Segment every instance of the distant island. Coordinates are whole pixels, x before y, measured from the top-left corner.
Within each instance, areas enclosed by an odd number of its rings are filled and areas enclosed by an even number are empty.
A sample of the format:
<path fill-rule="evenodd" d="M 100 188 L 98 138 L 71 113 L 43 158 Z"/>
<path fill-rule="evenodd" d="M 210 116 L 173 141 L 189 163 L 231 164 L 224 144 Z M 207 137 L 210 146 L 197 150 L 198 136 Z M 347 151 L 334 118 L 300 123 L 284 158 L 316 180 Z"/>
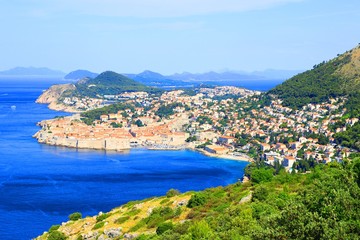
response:
<path fill-rule="evenodd" d="M 73 71 L 64 76 L 64 79 L 79 80 L 85 78 L 95 78 L 99 75 L 98 73 L 94 73 L 87 70 L 76 70 L 74 71 Z"/>
<path fill-rule="evenodd" d="M 14 77 L 18 76 L 23 77 L 23 76 L 32 77 L 57 77 L 62 78 L 65 74 L 64 72 L 43 67 L 42 68 L 30 67 L 18 67 L 4 71 L 0 71 L 0 76 Z"/>

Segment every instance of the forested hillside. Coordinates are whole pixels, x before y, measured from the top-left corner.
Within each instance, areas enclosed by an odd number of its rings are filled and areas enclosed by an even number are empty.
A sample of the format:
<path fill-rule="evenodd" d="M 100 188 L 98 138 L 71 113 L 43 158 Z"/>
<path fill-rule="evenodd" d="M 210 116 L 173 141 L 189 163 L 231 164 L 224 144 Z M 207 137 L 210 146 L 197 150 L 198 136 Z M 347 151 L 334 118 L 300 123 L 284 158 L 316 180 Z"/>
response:
<path fill-rule="evenodd" d="M 313 69 L 297 75 L 284 82 L 268 92 L 268 94 L 276 95 L 283 100 L 283 104 L 292 108 L 300 108 L 309 103 L 318 103 L 326 101 L 330 98 L 334 98 L 340 96 L 346 96 L 352 93 L 358 93 L 360 90 L 360 48 L 359 46 L 340 55 L 332 60 L 315 65 Z"/>

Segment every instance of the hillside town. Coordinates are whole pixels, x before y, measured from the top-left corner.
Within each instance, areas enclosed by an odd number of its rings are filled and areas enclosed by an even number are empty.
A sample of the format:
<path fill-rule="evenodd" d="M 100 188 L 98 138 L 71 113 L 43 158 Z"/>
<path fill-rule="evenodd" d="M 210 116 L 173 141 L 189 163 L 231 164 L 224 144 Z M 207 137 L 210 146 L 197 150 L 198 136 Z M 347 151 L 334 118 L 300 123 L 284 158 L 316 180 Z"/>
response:
<path fill-rule="evenodd" d="M 347 126 L 351 126 L 358 122 L 357 118 L 346 119 L 346 126 L 336 126 L 336 120 L 342 117 L 346 110 L 343 106 L 345 99 L 340 97 L 321 104 L 308 104 L 301 109 L 295 110 L 283 106 L 282 101 L 273 96 L 265 105 L 261 92 L 234 87 L 216 87 L 214 88 L 201 88 L 193 94 L 188 94 L 182 90 L 168 91 L 157 97 L 152 97 L 144 92 L 123 93 L 118 95 L 106 96 L 102 99 L 80 98 L 64 99 L 62 104 L 80 106 L 84 109 L 88 110 L 100 105 L 105 107 L 109 102 L 125 106 L 119 111 L 99 114 L 93 119 L 88 118 L 86 114 L 76 114 L 72 116 L 43 121 L 38 124 L 43 128 L 34 136 L 42 143 L 69 147 L 98 149 L 122 151 L 135 147 L 145 147 L 151 149 L 196 149 L 206 154 L 214 156 L 226 156 L 230 158 L 251 160 L 258 159 L 264 160 L 268 164 L 277 167 L 282 166 L 288 171 L 306 170 L 308 165 L 338 161 L 350 155 L 352 150 L 336 145 L 333 137 L 335 133 L 345 131 Z"/>

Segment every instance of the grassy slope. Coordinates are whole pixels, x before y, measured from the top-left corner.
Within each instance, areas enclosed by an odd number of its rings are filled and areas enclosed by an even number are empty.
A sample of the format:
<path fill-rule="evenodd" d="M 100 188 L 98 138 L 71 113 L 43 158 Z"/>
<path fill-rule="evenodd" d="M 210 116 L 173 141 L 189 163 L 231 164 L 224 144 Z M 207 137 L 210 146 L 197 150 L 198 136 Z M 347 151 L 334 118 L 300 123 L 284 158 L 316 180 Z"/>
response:
<path fill-rule="evenodd" d="M 136 233 L 139 239 L 271 239 L 359 239 L 358 233 L 360 229 L 360 159 L 342 164 L 333 163 L 328 165 L 320 165 L 309 174 L 288 174 L 283 172 L 272 178 L 256 184 L 251 182 L 233 184 L 226 187 L 211 188 L 197 193 L 191 192 L 169 198 L 164 197 L 129 203 L 110 212 L 108 218 L 104 219 L 105 225 L 95 230 L 96 217 L 90 217 L 76 221 L 71 221 L 60 227 L 59 231 L 63 232 L 72 239 L 80 239 L 79 235 L 93 231 L 99 231 L 99 235 L 106 229 L 117 227 L 121 227 L 123 233 Z M 191 208 L 183 206 L 180 215 L 166 215 L 153 214 L 158 207 L 176 209 L 176 203 L 182 200 L 195 199 L 195 195 L 198 199 L 202 198 L 198 205 Z M 164 222 L 171 222 L 175 225 L 167 232 L 157 235 L 155 230 Z M 129 216 L 128 220 L 121 224 L 116 223 L 117 218 Z M 47 233 L 38 239 L 47 239 Z M 151 215 L 149 209 L 154 209 Z"/>
<path fill-rule="evenodd" d="M 75 221 L 69 221 L 57 230 L 67 234 L 65 235 L 70 239 L 77 239 L 82 234 L 87 234 L 95 231 L 102 232 L 106 229 L 115 228 L 121 228 L 122 232 L 153 233 L 156 231 L 156 227 L 148 227 L 147 225 L 143 225 L 142 220 L 148 217 L 150 212 L 154 209 L 160 207 L 169 207 L 175 210 L 178 203 L 183 201 L 186 202 L 190 199 L 191 193 L 187 193 L 182 195 L 166 198 L 168 197 L 162 197 L 146 199 L 141 201 L 133 201 L 114 209 L 107 213 L 105 213 L 107 217 L 101 221 L 97 221 L 98 216 L 88 217 Z M 185 219 L 190 210 L 183 205 L 181 213 L 179 216 L 173 217 L 173 222 L 179 222 Z M 36 239 L 47 239 L 50 234 L 44 234 Z M 100 227 L 96 229 L 95 225 L 100 222 L 104 222 L 104 226 Z"/>

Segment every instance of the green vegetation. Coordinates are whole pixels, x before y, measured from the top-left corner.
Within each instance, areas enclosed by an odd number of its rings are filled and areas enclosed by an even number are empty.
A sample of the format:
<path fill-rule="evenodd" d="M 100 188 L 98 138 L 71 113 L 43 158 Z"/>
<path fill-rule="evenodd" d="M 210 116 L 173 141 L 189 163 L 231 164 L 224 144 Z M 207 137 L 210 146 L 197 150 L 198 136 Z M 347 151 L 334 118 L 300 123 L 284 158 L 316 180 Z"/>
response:
<path fill-rule="evenodd" d="M 157 115 L 163 118 L 163 117 L 165 118 L 170 116 L 174 114 L 174 113 L 173 109 L 177 107 L 183 107 L 183 104 L 181 103 L 170 103 L 172 104 L 162 105 L 159 108 L 156 112 L 155 111 L 156 115 Z"/>
<path fill-rule="evenodd" d="M 271 180 L 267 179 L 258 183 L 236 184 L 223 188 L 213 188 L 194 194 L 192 199 L 199 199 L 199 194 L 206 197 L 206 203 L 202 201 L 194 206 L 188 216 L 191 221 L 183 224 L 179 223 L 167 228 L 161 223 L 158 228 L 161 235 L 156 236 L 150 235 L 141 239 L 260 239 L 359 239 L 358 233 L 360 229 L 360 198 L 360 158 L 356 158 L 353 162 L 333 163 L 326 165 L 318 165 L 308 174 L 288 174 L 282 171 L 278 175 L 272 176 Z M 252 192 L 252 198 L 239 205 L 239 201 L 247 196 Z M 251 177 L 257 175 L 256 171 L 252 171 Z"/>
<path fill-rule="evenodd" d="M 197 117 L 196 121 L 199 122 L 200 126 L 201 125 L 206 123 L 212 125 L 213 123 L 213 121 L 207 116 L 203 116 L 201 115 Z"/>
<path fill-rule="evenodd" d="M 200 193 L 196 193 L 192 196 L 187 205 L 187 207 L 192 208 L 198 206 L 203 206 L 201 205 L 205 204 L 206 200 L 206 195 L 204 193 L 198 192 Z"/>
<path fill-rule="evenodd" d="M 122 216 L 124 217 L 121 217 L 116 220 L 115 219 L 115 223 L 120 224 L 124 223 L 131 217 L 127 216 Z"/>
<path fill-rule="evenodd" d="M 345 84 L 346 80 L 335 73 L 342 66 L 350 62 L 350 56 L 346 55 L 334 59 L 328 62 L 324 62 L 318 65 L 314 66 L 314 69 L 305 72 L 297 75 L 274 88 L 267 93 L 270 94 L 274 94 L 283 100 L 283 105 L 293 108 L 300 108 L 305 105 L 311 103 L 318 103 L 327 101 L 330 97 L 334 98 L 340 96 L 344 96 L 348 90 L 347 88 L 338 87 Z"/>
<path fill-rule="evenodd" d="M 163 223 L 159 224 L 159 225 L 156 231 L 157 234 L 160 235 L 167 231 L 168 230 L 172 230 L 174 225 L 172 225 L 174 224 L 170 222 L 167 222 Z"/>
<path fill-rule="evenodd" d="M 182 95 L 189 96 L 195 96 L 198 92 L 197 93 L 196 89 L 192 88 L 182 88 L 178 90 L 183 90 L 184 92 L 183 91 Z"/>
<path fill-rule="evenodd" d="M 193 142 L 197 140 L 197 137 L 195 136 L 190 136 L 184 141 L 189 142 Z"/>
<path fill-rule="evenodd" d="M 75 212 L 73 213 L 68 216 L 69 220 L 75 221 L 81 219 L 82 218 L 82 214 L 79 212 Z"/>
<path fill-rule="evenodd" d="M 131 211 L 127 212 L 127 215 L 130 216 L 134 216 L 141 212 L 141 210 L 134 207 Z"/>
<path fill-rule="evenodd" d="M 120 74 L 111 71 L 107 71 L 102 73 L 93 79 L 88 79 L 86 82 L 82 81 L 76 84 L 76 94 L 81 96 L 96 97 L 106 95 L 114 95 L 119 94 L 125 92 L 133 92 L 142 91 L 150 93 L 159 93 L 163 91 L 156 88 L 146 86 L 140 83 L 126 77 Z"/>
<path fill-rule="evenodd" d="M 138 119 L 135 121 L 135 125 L 137 125 L 139 127 L 143 127 L 144 125 L 140 119 Z"/>
<path fill-rule="evenodd" d="M 218 101 L 220 101 L 230 99 L 237 99 L 242 96 L 231 94 L 224 94 L 226 95 L 219 96 L 215 96 L 211 99 Z"/>
<path fill-rule="evenodd" d="M 114 128 L 121 128 L 124 126 L 120 123 L 117 123 L 113 122 L 109 125 L 112 126 Z"/>
<path fill-rule="evenodd" d="M 105 225 L 105 222 L 98 222 L 98 224 L 97 222 L 93 228 L 95 230 L 101 228 Z"/>
<path fill-rule="evenodd" d="M 128 207 L 129 211 L 114 221 L 115 224 L 122 224 L 129 220 L 134 221 L 127 232 L 134 232 L 143 233 L 135 239 L 177 240 L 200 239 L 303 239 L 359 239 L 360 223 L 360 159 L 359 155 L 354 154 L 352 161 L 346 160 L 341 163 L 333 162 L 325 165 L 321 164 L 310 168 L 311 172 L 304 174 L 288 174 L 283 170 L 275 171 L 259 162 L 246 166 L 246 175 L 250 177 L 250 181 L 245 183 L 238 183 L 223 187 L 212 188 L 202 191 L 188 194 L 192 194 L 187 206 L 173 208 L 169 206 L 161 206 L 153 208 L 151 212 L 141 217 L 132 218 L 129 216 L 137 215 L 141 210 L 134 207 L 139 201 L 129 203 L 122 207 Z M 105 220 L 109 215 L 103 214 L 97 217 L 97 223 L 93 226 L 93 230 L 99 229 L 105 226 Z M 55 226 L 51 233 L 47 234 L 48 239 L 65 239 L 65 237 Z M 180 214 L 186 211 L 186 215 Z"/>
<path fill-rule="evenodd" d="M 339 127 L 343 127 L 345 124 L 344 120 L 348 118 L 360 118 L 360 85 L 359 62 L 359 54 L 360 48 L 357 47 L 327 62 L 323 62 L 317 65 L 315 65 L 313 69 L 297 75 L 271 90 L 267 94 L 267 96 L 276 95 L 283 100 L 283 105 L 296 109 L 300 108 L 307 104 L 325 102 L 331 98 L 342 97 L 348 98 L 344 105 L 346 109 L 346 114 L 338 122 L 333 125 L 333 130 Z M 359 124 L 348 128 L 346 132 L 339 133 L 335 135 L 336 142 L 344 146 L 360 150 L 360 143 Z M 327 138 L 320 138 L 318 144 L 325 144 L 329 142 Z"/>
<path fill-rule="evenodd" d="M 271 168 L 266 169 L 268 168 L 261 167 L 263 168 L 257 168 L 253 170 L 252 170 L 251 174 L 251 178 L 254 183 L 269 182 L 271 181 L 273 177 L 274 172 L 275 171 Z"/>
<path fill-rule="evenodd" d="M 50 240 L 66 240 L 67 238 L 64 233 L 55 230 L 55 231 L 50 232 L 47 239 Z"/>
<path fill-rule="evenodd" d="M 164 222 L 170 219 L 177 217 L 179 214 L 176 209 L 175 211 L 170 207 L 166 206 L 164 207 L 160 207 L 154 208 L 148 217 L 144 218 L 133 227 L 129 230 L 133 232 L 136 231 L 141 228 L 145 227 L 149 229 L 152 228 L 158 228 L 159 234 L 161 234 L 172 227 L 169 226 L 173 223 L 169 224 Z"/>
<path fill-rule="evenodd" d="M 318 103 L 327 101 L 330 98 L 335 98 L 341 96 L 345 96 L 349 94 L 357 94 L 360 90 L 358 73 L 350 71 L 348 67 L 350 64 L 354 64 L 357 60 L 353 59 L 352 50 L 351 50 L 327 62 L 323 62 L 317 65 L 315 65 L 313 69 L 297 75 L 286 81 L 268 92 L 268 94 L 272 94 L 276 95 L 283 100 L 283 105 L 293 108 L 300 108 L 305 105 L 311 103 Z"/>
<path fill-rule="evenodd" d="M 60 225 L 52 225 L 48 231 L 50 233 L 59 229 L 60 227 Z"/>
<path fill-rule="evenodd" d="M 104 213 L 96 217 L 96 221 L 99 222 L 103 221 L 104 220 L 110 216 L 112 215 L 108 213 Z"/>
<path fill-rule="evenodd" d="M 360 151 L 360 123 L 358 122 L 353 125 L 353 126 L 349 128 L 344 132 L 340 132 L 335 134 L 335 136 L 334 136 L 337 143 L 342 145 L 343 146 L 355 149 L 359 151 Z"/>
<path fill-rule="evenodd" d="M 180 194 L 180 191 L 176 189 L 171 189 L 167 191 L 166 196 L 167 197 L 169 198 Z"/>
<path fill-rule="evenodd" d="M 119 112 L 119 111 L 123 111 L 127 109 L 128 109 L 132 112 L 136 111 L 135 110 L 135 108 L 132 104 L 116 103 L 118 104 L 114 104 L 100 108 L 81 113 L 81 120 L 87 124 L 90 125 L 96 120 L 100 120 L 100 116 L 102 115 L 115 114 Z"/>

